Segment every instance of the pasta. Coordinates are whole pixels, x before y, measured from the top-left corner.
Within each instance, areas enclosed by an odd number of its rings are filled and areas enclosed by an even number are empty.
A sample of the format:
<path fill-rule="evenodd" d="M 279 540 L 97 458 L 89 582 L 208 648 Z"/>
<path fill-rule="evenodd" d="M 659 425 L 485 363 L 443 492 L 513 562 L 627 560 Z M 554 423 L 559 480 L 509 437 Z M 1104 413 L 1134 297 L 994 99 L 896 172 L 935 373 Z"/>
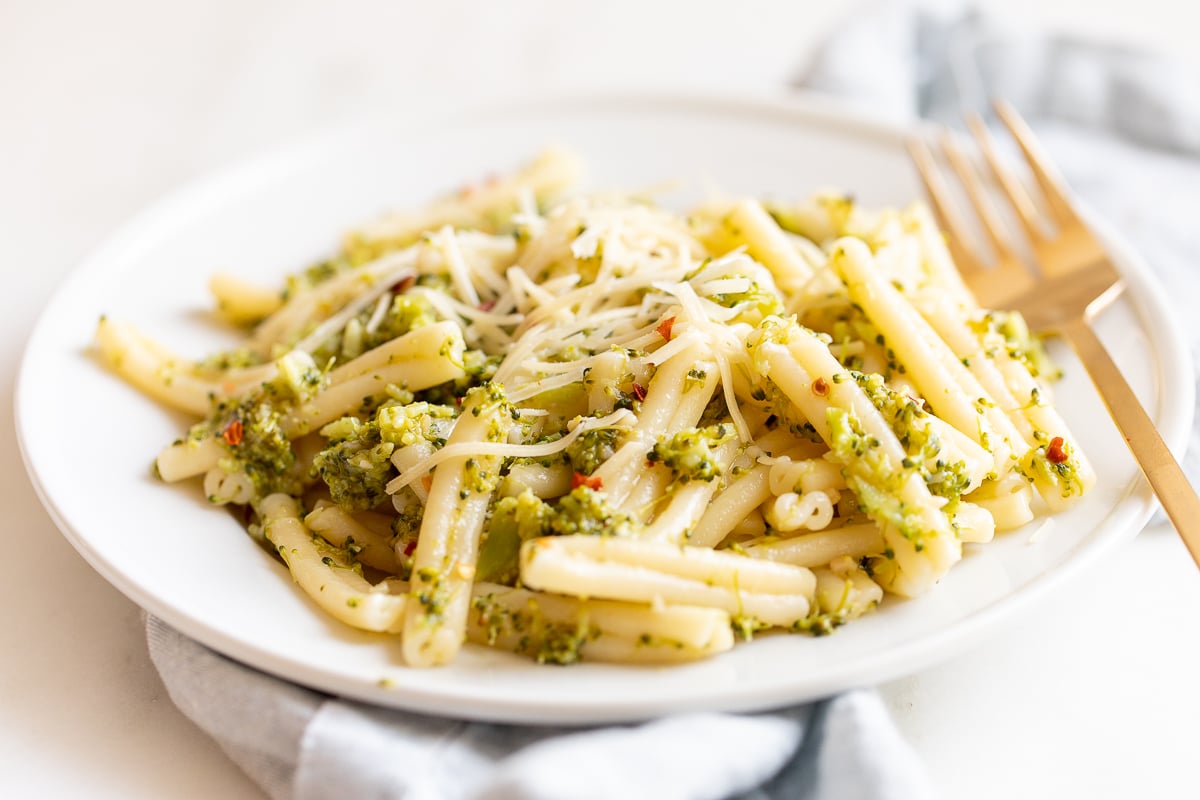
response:
<path fill-rule="evenodd" d="M 301 591 L 345 625 L 402 638 L 403 657 L 414 668 L 447 664 L 468 641 L 562 664 L 588 660 L 670 663 L 715 655 L 764 630 L 827 634 L 893 596 L 914 597 L 932 590 L 970 547 L 1078 500 L 1096 476 L 1049 397 L 1054 368 L 1016 314 L 980 308 L 962 283 L 924 207 L 870 212 L 835 194 L 770 208 L 751 198 L 716 198 L 684 215 L 626 196 L 568 194 L 579 168 L 565 151 L 548 151 L 523 170 L 351 233 L 335 256 L 289 278 L 282 293 L 219 274 L 211 283 L 218 318 L 247 330 L 243 347 L 196 362 L 173 354 L 126 323 L 101 319 L 96 352 L 115 372 L 151 397 L 198 418 L 191 430 L 157 455 L 156 470 L 166 483 L 197 479 L 211 503 L 249 506 L 253 532 L 281 558 Z"/>

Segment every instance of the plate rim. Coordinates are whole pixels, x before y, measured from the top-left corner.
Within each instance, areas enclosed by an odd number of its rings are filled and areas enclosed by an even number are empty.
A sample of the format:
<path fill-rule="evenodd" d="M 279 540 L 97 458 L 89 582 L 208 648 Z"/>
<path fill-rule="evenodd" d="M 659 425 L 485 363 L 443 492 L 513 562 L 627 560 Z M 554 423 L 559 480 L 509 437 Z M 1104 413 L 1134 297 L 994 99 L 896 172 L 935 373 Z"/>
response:
<path fill-rule="evenodd" d="M 88 275 L 134 257 L 147 242 L 247 189 L 261 186 L 348 137 L 363 135 L 394 118 L 389 115 L 375 115 L 303 138 L 182 183 L 129 219 L 70 269 L 38 317 L 23 351 L 14 391 L 14 419 L 20 455 L 39 500 L 64 537 L 104 579 L 147 612 L 226 657 L 311 688 L 384 706 L 452 717 L 522 723 L 587 723 L 629 721 L 700 707 L 671 700 L 643 703 L 635 710 L 588 697 L 551 706 L 511 700 L 470 698 L 470 707 L 462 707 L 463 700 L 414 688 L 403 692 L 367 685 L 264 650 L 167 604 L 124 575 L 66 517 L 47 490 L 34 465 L 24 411 L 35 381 L 30 364 L 59 306 Z M 1041 573 L 1013 592 L 935 632 L 890 651 L 885 666 L 872 666 L 866 656 L 858 656 L 834 679 L 804 682 L 804 692 L 742 685 L 722 690 L 722 700 L 703 704 L 709 710 L 750 711 L 776 707 L 907 674 L 951 657 L 985 637 L 997 624 L 1019 612 L 1145 526 L 1158 504 L 1141 476 L 1126 486 L 1110 512 L 1064 561 Z M 817 123 L 901 146 L 910 128 L 846 106 L 832 98 L 800 92 L 736 96 L 707 92 L 607 91 L 592 93 L 554 93 L 453 108 L 430 118 L 431 128 L 513 111 L 514 106 L 554 112 L 572 105 L 698 109 L 710 113 L 770 113 L 791 124 Z M 1089 214 L 1108 243 L 1121 270 L 1131 278 L 1126 294 L 1154 349 L 1159 382 L 1156 414 L 1161 435 L 1178 458 L 1183 452 L 1193 420 L 1195 384 L 1181 326 L 1161 284 L 1139 254 L 1112 227 Z"/>

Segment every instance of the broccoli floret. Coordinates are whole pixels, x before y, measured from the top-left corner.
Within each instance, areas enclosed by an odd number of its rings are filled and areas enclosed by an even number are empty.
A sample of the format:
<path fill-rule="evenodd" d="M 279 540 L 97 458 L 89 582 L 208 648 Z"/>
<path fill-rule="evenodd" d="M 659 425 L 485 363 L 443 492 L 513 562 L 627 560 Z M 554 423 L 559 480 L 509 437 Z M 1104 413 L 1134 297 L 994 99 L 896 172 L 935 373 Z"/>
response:
<path fill-rule="evenodd" d="M 488 643 L 494 644 L 501 636 L 519 634 L 516 644 L 517 651 L 535 658 L 540 663 L 570 664 L 580 661 L 586 644 L 602 635 L 600 630 L 589 625 L 585 614 L 580 614 L 575 624 L 549 621 L 534 602 L 523 610 L 513 610 L 496 601 L 491 594 L 474 597 L 471 606 L 478 622 L 486 631 Z"/>
<path fill-rule="evenodd" d="M 613 456 L 621 444 L 623 437 L 622 429 L 606 427 L 604 428 L 594 428 L 584 433 L 566 448 L 566 454 L 573 469 L 585 475 L 591 475 L 600 465 Z"/>
<path fill-rule="evenodd" d="M 390 308 L 380 324 L 367 337 L 367 350 L 419 328 L 435 323 L 438 319 L 436 310 L 426 297 L 421 294 L 412 294 L 405 293 L 395 295 Z"/>
<path fill-rule="evenodd" d="M 363 573 L 362 565 L 357 559 L 357 551 L 352 539 L 347 539 L 347 545 L 343 547 L 334 546 L 319 536 L 313 535 L 312 540 L 314 547 L 321 556 L 322 561 L 327 567 L 351 570 L 361 577 Z"/>
<path fill-rule="evenodd" d="M 221 466 L 229 473 L 241 472 L 249 478 L 254 487 L 254 500 L 278 492 L 298 495 L 303 489 L 303 476 L 295 473 L 296 456 L 283 424 L 284 416 L 297 405 L 310 399 L 324 382 L 324 374 L 306 353 L 294 350 L 275 361 L 279 373 L 274 379 L 236 400 L 227 400 L 217 403 L 208 419 L 192 428 L 188 438 L 196 442 L 211 437 L 219 439 L 228 453 Z"/>
<path fill-rule="evenodd" d="M 701 416 L 698 426 L 702 428 L 713 426 L 729 420 L 730 414 L 726 399 L 723 392 L 717 391 L 707 405 Z"/>
<path fill-rule="evenodd" d="M 1056 487 L 1063 499 L 1084 493 L 1084 487 L 1078 473 L 1079 465 L 1078 458 L 1073 455 L 1073 448 L 1061 437 L 1050 438 L 1047 434 L 1041 431 L 1035 431 L 1035 439 L 1038 443 L 1026 453 L 1019 463 L 1019 468 L 1029 481 L 1037 483 L 1042 487 Z"/>
<path fill-rule="evenodd" d="M 382 440 L 398 446 L 407 446 L 422 442 L 429 442 L 440 448 L 445 442 L 458 411 L 452 406 L 432 404 L 427 402 L 415 402 L 408 404 L 385 405 L 378 410 L 376 418 Z"/>
<path fill-rule="evenodd" d="M 693 367 L 686 375 L 684 381 L 683 390 L 685 393 L 695 388 L 703 386 L 708 377 L 707 371 L 698 367 Z"/>
<path fill-rule="evenodd" d="M 330 444 L 334 444 L 361 436 L 367 424 L 357 417 L 346 416 L 327 424 L 320 430 L 320 434 L 328 439 Z"/>
<path fill-rule="evenodd" d="M 1061 377 L 1061 370 L 1053 363 L 1045 349 L 1043 338 L 1032 333 L 1019 312 L 992 312 L 997 330 L 1004 336 L 1010 355 L 1023 361 L 1034 376 L 1043 376 L 1051 381 Z"/>
<path fill-rule="evenodd" d="M 781 314 L 784 309 L 779 293 L 774 286 L 765 286 L 755 281 L 751 281 L 746 291 L 711 295 L 709 299 L 720 305 L 732 309 L 737 312 L 731 321 L 757 325 L 767 316 Z"/>
<path fill-rule="evenodd" d="M 715 459 L 712 449 L 734 437 L 733 425 L 719 424 L 704 428 L 693 428 L 685 429 L 659 441 L 647 456 L 649 462 L 663 464 L 672 470 L 676 481 L 683 483 L 698 480 L 710 482 L 721 474 L 722 467 Z"/>
<path fill-rule="evenodd" d="M 921 540 L 925 531 L 919 515 L 914 513 L 898 495 L 908 469 L 890 470 L 881 450 L 881 441 L 864 432 L 858 419 L 849 411 L 835 407 L 826 410 L 831 436 L 831 450 L 845 467 L 844 471 L 847 484 L 858 500 L 860 509 L 876 522 L 892 524 L 903 536 L 913 541 L 917 551 L 922 548 Z"/>
<path fill-rule="evenodd" d="M 255 405 L 242 416 L 243 438 L 241 443 L 230 448 L 239 465 L 255 486 L 258 497 L 264 497 L 274 492 L 285 491 L 295 492 L 297 482 L 291 473 L 297 458 L 280 422 L 280 414 L 267 401 Z"/>
<path fill-rule="evenodd" d="M 807 617 L 795 621 L 791 627 L 792 631 L 806 634 L 816 637 L 831 635 L 839 627 L 847 621 L 844 614 L 833 612 L 821 612 L 815 604 L 812 611 Z"/>
<path fill-rule="evenodd" d="M 929 427 L 929 416 L 914 399 L 893 390 L 885 384 L 883 376 L 876 374 L 868 375 L 851 371 L 852 376 L 884 417 L 906 451 L 905 466 L 917 468 L 933 494 L 953 500 L 959 498 L 969 485 L 970 478 L 966 464 L 963 460 L 948 461 L 941 456 L 942 450 L 940 439 Z"/>
<path fill-rule="evenodd" d="M 829 336 L 799 325 L 794 317 L 768 316 L 747 339 L 747 347 L 753 363 L 753 369 L 759 376 L 764 376 L 769 372 L 768 355 L 771 345 L 789 346 L 795 337 L 814 336 L 826 344 L 832 342 Z M 763 380 L 751 389 L 751 398 L 772 415 L 777 427 L 784 428 L 799 438 L 821 443 L 821 437 L 810 421 L 803 417 L 796 406 L 773 381 Z"/>
<path fill-rule="evenodd" d="M 392 519 L 391 528 L 393 534 L 399 542 L 415 544 L 420 530 L 424 507 L 411 487 L 404 487 L 392 498 L 397 515 Z"/>
<path fill-rule="evenodd" d="M 377 422 L 352 424 L 343 419 L 322 428 L 323 435 L 352 433 L 345 438 L 337 440 L 318 454 L 313 460 L 313 474 L 319 476 L 329 488 L 334 502 L 348 510 L 367 510 L 387 498 L 386 485 L 397 472 L 390 459 L 396 444 L 382 440 Z"/>
<path fill-rule="evenodd" d="M 254 485 L 256 499 L 278 491 L 296 495 L 303 489 L 294 469 L 296 457 L 282 424 L 282 411 L 287 405 L 261 389 L 238 400 L 229 400 L 218 403 L 207 420 L 192 427 L 187 437 L 194 442 L 215 437 L 228 453 L 221 463 L 227 472 L 243 472 Z"/>
<path fill-rule="evenodd" d="M 990 334 L 998 334 L 1003 338 L 1005 348 L 1010 356 L 1023 362 L 1033 376 L 1054 380 L 1061 378 L 1061 371 L 1051 360 L 1045 349 L 1043 338 L 1030 331 L 1021 314 L 1014 311 L 990 311 L 972 324 L 973 330 L 983 338 Z"/>
<path fill-rule="evenodd" d="M 330 336 L 314 351 L 313 356 L 317 363 L 325 363 L 334 358 L 339 362 L 352 359 L 391 340 L 437 321 L 437 311 L 424 296 L 399 293 L 394 296 L 388 312 L 371 328 L 370 323 L 375 314 L 375 306 L 371 305 L 348 322 L 341 332 Z"/>
<path fill-rule="evenodd" d="M 457 413 L 456 408 L 420 402 L 402 403 L 412 395 L 404 392 L 402 397 L 385 401 L 377 410 L 373 419 L 366 421 L 354 416 L 343 417 L 321 428 L 321 434 L 330 440 L 329 445 L 314 459 L 313 472 L 327 484 L 335 502 L 348 509 L 366 510 L 386 499 L 386 485 L 396 473 L 390 459 L 396 448 L 426 442 L 437 448 L 444 446 Z"/>
<path fill-rule="evenodd" d="M 745 641 L 751 641 L 756 633 L 768 629 L 770 626 L 753 616 L 742 614 L 736 614 L 731 617 L 731 625 L 735 634 Z"/>
<path fill-rule="evenodd" d="M 579 662 L 582 658 L 582 651 L 586 643 L 599 637 L 600 631 L 591 627 L 588 623 L 586 617 L 582 615 L 576 625 L 544 621 L 540 629 L 540 640 L 535 657 L 538 663 L 549 663 L 565 665 Z"/>
<path fill-rule="evenodd" d="M 634 518 L 618 512 L 609 505 L 603 493 L 580 485 L 558 500 L 549 522 L 550 533 L 561 535 L 609 535 L 622 536 L 635 534 L 641 526 Z"/>
<path fill-rule="evenodd" d="M 551 535 L 598 535 L 627 536 L 636 534 L 642 526 L 636 519 L 618 512 L 609 505 L 603 493 L 584 486 L 579 486 L 552 504 L 542 501 L 527 489 L 517 495 L 500 499 L 494 505 L 490 519 L 485 530 L 477 566 L 477 579 L 511 584 L 517 577 L 519 548 L 523 542 L 537 537 Z"/>
<path fill-rule="evenodd" d="M 311 399 L 322 387 L 325 377 L 311 356 L 303 351 L 295 350 L 286 354 L 277 360 L 278 375 L 271 384 L 280 395 L 301 402 Z"/>
<path fill-rule="evenodd" d="M 512 584 L 517 579 L 519 548 L 524 541 L 550 533 L 549 520 L 552 514 L 552 510 L 528 489 L 518 495 L 501 499 L 496 503 L 481 542 L 476 574 L 477 580 Z"/>
<path fill-rule="evenodd" d="M 851 370 L 862 371 L 865 363 L 862 349 L 854 343 L 873 344 L 884 348 L 886 359 L 882 375 L 888 381 L 896 374 L 905 374 L 907 369 L 897 358 L 894 349 L 887 347 L 886 338 L 857 305 L 850 303 L 844 306 L 821 309 L 819 313 L 808 318 L 811 324 L 828 332 L 831 337 L 831 350 L 842 365 Z"/>
<path fill-rule="evenodd" d="M 420 605 L 421 613 L 419 619 L 423 625 L 432 628 L 442 623 L 447 605 L 451 598 L 450 588 L 440 570 L 428 566 L 417 570 L 411 577 L 413 583 L 409 596 Z"/>

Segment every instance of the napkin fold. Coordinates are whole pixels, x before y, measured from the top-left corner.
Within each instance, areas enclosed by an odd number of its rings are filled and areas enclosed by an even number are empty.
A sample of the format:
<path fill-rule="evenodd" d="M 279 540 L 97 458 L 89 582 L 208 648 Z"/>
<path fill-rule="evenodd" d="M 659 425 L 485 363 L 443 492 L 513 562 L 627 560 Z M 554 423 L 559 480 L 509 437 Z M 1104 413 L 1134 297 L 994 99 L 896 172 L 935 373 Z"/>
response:
<path fill-rule="evenodd" d="M 460 721 L 375 707 L 302 688 L 240 664 L 205 648 L 151 615 L 146 622 L 150 654 L 173 701 L 275 800 L 322 800 L 329 798 L 432 800 L 542 800 L 630 798 L 774 800 L 778 798 L 906 800 L 931 796 L 919 761 L 899 735 L 876 693 L 864 690 L 779 712 L 755 714 L 687 713 L 635 725 L 582 728 L 507 725 Z"/>
<path fill-rule="evenodd" d="M 755 714 L 692 713 L 635 725 L 574 729 L 472 723 L 382 709 L 304 689 L 234 662 L 194 642 L 152 616 L 146 622 L 149 652 L 174 702 L 274 799 L 416 798 L 505 800 L 509 798 L 771 798 L 917 800 L 933 795 L 920 761 L 901 738 L 876 692 L 861 690 L 785 711 Z M 1200 273 L 1191 262 L 1200 249 L 1200 228 L 1189 219 L 1200 200 L 1200 82 L 1185 69 L 1139 51 L 1066 37 L 1011 33 L 974 12 L 940 18 L 916 12 L 907 3 L 885 2 L 864 6 L 818 52 L 796 85 L 831 93 L 899 121 L 923 117 L 954 124 L 964 109 L 985 110 L 989 97 L 1005 96 L 1029 117 L 1077 191 L 1133 240 L 1175 297 L 1200 297 Z M 1193 353 L 1200 351 L 1200 314 L 1183 316 Z"/>

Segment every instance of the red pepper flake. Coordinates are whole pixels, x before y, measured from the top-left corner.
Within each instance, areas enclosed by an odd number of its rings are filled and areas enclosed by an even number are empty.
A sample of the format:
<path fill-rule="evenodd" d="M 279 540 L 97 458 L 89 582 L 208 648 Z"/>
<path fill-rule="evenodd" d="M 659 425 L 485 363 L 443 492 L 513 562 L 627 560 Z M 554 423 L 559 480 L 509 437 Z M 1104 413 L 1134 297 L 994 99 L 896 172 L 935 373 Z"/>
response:
<path fill-rule="evenodd" d="M 1046 453 L 1047 460 L 1055 464 L 1060 464 L 1068 460 L 1068 455 L 1064 447 L 1064 439 L 1061 437 L 1054 437 L 1047 448 Z"/>
<path fill-rule="evenodd" d="M 589 476 L 575 471 L 572 478 L 572 490 L 584 486 L 595 491 L 600 491 L 603 487 L 602 479 L 598 476 Z"/>
<path fill-rule="evenodd" d="M 243 442 L 244 430 L 243 423 L 239 420 L 235 419 L 226 427 L 222 434 L 223 439 L 229 446 L 235 446 Z"/>
<path fill-rule="evenodd" d="M 417 540 L 413 539 L 406 543 L 403 551 L 404 556 L 408 557 L 412 555 L 416 548 L 417 544 Z"/>
<path fill-rule="evenodd" d="M 825 397 L 829 394 L 830 388 L 829 384 L 823 377 L 819 377 L 811 383 L 811 390 L 813 394 L 819 397 Z"/>
<path fill-rule="evenodd" d="M 432 475 L 424 475 L 420 480 L 421 484 L 427 493 L 431 489 L 432 481 Z"/>
<path fill-rule="evenodd" d="M 655 330 L 667 341 L 671 340 L 672 329 L 675 321 L 675 317 L 668 317 L 661 321 Z"/>
<path fill-rule="evenodd" d="M 393 285 L 391 289 L 392 292 L 398 294 L 402 294 L 406 292 L 414 285 L 416 280 L 415 277 L 410 275 L 402 279 Z"/>
<path fill-rule="evenodd" d="M 635 399 L 639 402 L 644 401 L 647 393 L 646 388 L 635 382 L 632 385 L 632 393 Z"/>
<path fill-rule="evenodd" d="M 497 301 L 494 299 L 493 299 L 482 302 L 478 305 L 478 309 L 482 311 L 491 311 L 495 306 Z"/>

